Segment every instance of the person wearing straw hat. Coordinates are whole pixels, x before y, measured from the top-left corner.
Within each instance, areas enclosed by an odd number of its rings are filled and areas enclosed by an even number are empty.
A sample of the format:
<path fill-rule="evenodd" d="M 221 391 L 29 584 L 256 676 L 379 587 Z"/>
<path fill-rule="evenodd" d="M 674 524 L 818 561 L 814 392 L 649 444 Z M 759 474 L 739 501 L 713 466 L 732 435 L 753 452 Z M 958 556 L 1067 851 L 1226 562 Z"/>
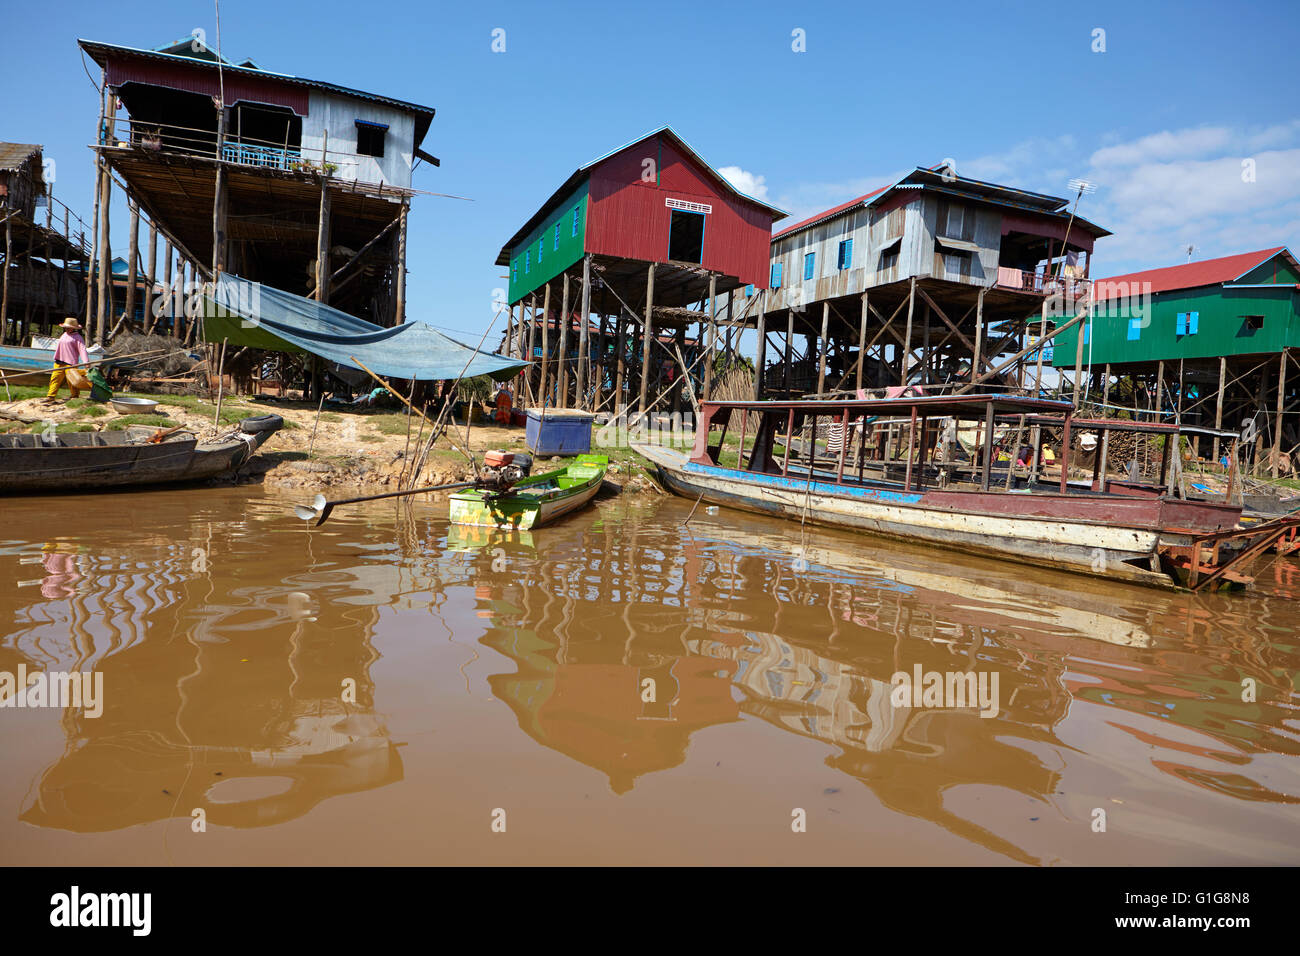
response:
<path fill-rule="evenodd" d="M 54 356 L 54 365 L 46 398 L 47 403 L 55 402 L 58 391 L 67 382 L 72 398 L 78 398 L 81 390 L 68 380 L 67 366 L 84 364 L 90 361 L 86 346 L 81 334 L 81 325 L 75 317 L 68 316 L 60 326 L 65 330 L 57 341 Z"/>

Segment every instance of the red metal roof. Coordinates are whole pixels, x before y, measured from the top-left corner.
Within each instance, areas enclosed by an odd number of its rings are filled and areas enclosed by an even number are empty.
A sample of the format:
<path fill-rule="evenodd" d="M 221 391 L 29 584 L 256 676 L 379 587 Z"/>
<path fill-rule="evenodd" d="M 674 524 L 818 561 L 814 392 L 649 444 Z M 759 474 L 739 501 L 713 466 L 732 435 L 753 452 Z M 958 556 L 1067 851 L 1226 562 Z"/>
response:
<path fill-rule="evenodd" d="M 817 222 L 830 218 L 842 212 L 860 205 L 867 200 L 884 192 L 895 184 L 891 184 L 877 188 L 873 191 L 821 212 L 785 228 L 773 234 L 772 239 L 777 239 L 787 234 L 798 231 Z"/>
<path fill-rule="evenodd" d="M 1286 247 L 1277 247 L 1269 249 L 1131 273 L 1095 280 L 1098 300 L 1117 297 L 1122 291 L 1126 294 L 1133 284 L 1151 283 L 1150 291 L 1154 293 L 1215 285 L 1236 280 L 1280 252 L 1285 251 Z M 1121 282 L 1126 287 L 1122 290 L 1118 287 Z"/>

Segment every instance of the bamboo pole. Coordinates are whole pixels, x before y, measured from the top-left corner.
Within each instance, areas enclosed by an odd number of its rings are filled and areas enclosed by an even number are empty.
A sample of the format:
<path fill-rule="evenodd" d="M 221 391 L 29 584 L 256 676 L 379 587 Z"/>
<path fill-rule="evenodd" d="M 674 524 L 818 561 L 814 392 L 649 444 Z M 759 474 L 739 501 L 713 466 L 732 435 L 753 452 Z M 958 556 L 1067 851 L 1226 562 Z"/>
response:
<path fill-rule="evenodd" d="M 577 386 L 578 398 L 577 407 L 585 409 L 588 407 L 588 393 L 591 387 L 591 374 L 589 332 L 588 328 L 590 311 L 590 278 L 591 254 L 586 254 L 583 260 L 583 269 L 580 313 L 579 350 L 577 369 Z"/>
<path fill-rule="evenodd" d="M 550 284 L 548 281 L 545 285 L 543 300 L 543 310 L 541 330 L 542 334 L 542 352 L 540 402 L 543 408 L 547 407 L 549 400 L 550 351 L 549 343 L 550 307 Z"/>

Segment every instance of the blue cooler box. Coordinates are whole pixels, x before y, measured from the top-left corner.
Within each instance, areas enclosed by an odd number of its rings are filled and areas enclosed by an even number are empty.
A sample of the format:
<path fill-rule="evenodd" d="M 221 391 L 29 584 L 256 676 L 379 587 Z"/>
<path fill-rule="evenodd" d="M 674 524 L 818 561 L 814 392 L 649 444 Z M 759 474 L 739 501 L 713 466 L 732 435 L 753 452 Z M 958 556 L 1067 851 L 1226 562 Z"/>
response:
<path fill-rule="evenodd" d="M 526 448 L 536 456 L 567 456 L 590 453 L 591 447 L 591 436 L 594 414 L 576 409 L 555 408 L 551 409 L 529 409 L 527 413 L 526 432 Z"/>

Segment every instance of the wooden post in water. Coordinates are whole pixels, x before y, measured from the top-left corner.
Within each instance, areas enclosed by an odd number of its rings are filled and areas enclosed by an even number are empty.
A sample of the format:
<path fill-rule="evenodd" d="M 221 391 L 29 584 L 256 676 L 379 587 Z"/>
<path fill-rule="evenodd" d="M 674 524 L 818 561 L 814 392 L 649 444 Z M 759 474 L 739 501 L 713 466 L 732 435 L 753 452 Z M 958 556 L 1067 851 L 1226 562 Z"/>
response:
<path fill-rule="evenodd" d="M 766 290 L 759 291 L 759 314 L 757 322 L 758 339 L 756 357 L 754 400 L 760 400 L 764 387 L 766 356 L 766 318 L 765 314 L 766 302 Z"/>
<path fill-rule="evenodd" d="M 1219 379 L 1216 402 L 1215 426 L 1216 430 L 1222 430 L 1223 407 L 1226 382 L 1226 357 L 1220 355 L 1219 362 Z M 1212 455 L 1216 465 L 1219 461 L 1220 455 L 1220 437 L 1216 435 L 1212 442 Z"/>

